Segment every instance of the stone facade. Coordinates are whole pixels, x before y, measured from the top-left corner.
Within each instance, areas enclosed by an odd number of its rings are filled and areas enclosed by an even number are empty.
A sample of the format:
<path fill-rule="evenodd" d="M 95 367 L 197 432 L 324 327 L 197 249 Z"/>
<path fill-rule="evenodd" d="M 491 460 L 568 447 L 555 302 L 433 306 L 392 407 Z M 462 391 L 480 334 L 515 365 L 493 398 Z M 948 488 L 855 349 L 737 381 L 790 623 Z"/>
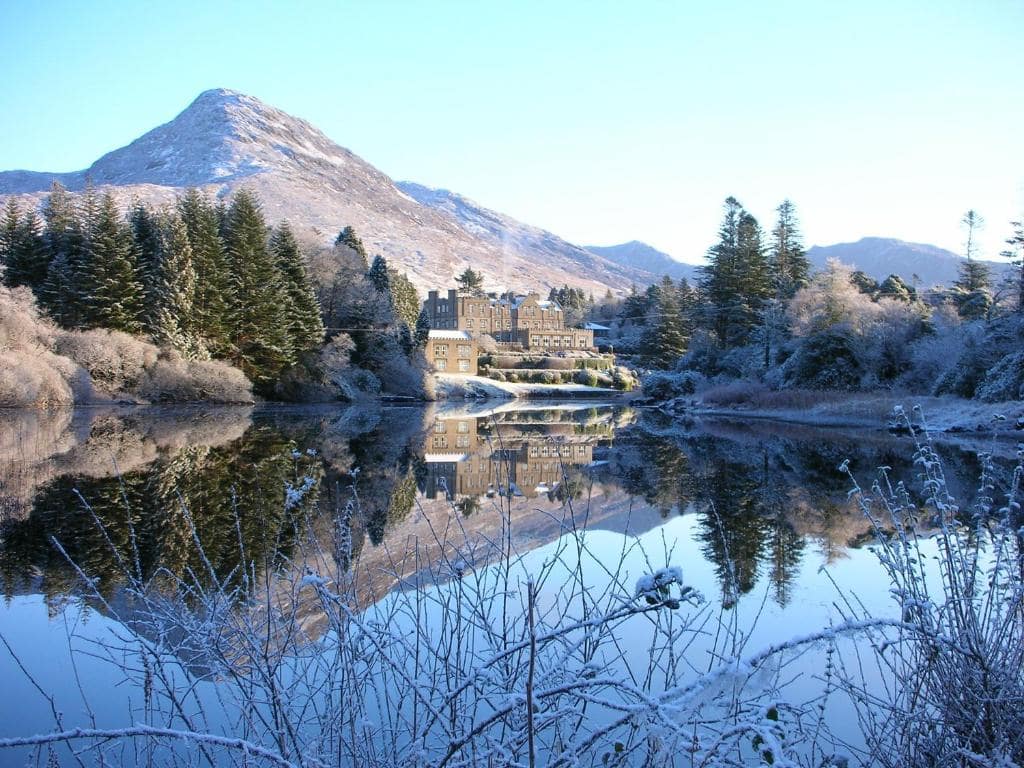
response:
<path fill-rule="evenodd" d="M 566 328 L 564 313 L 558 302 L 543 300 L 535 293 L 520 295 L 511 293 L 480 296 L 468 294 L 451 289 L 442 297 L 437 289 L 430 291 L 424 307 L 432 329 L 466 331 L 475 336 L 482 334 L 492 335 L 498 343 L 520 345 L 525 349 L 549 351 L 578 350 L 591 350 L 594 345 L 594 331 L 584 328 Z"/>
<path fill-rule="evenodd" d="M 478 375 L 477 361 L 478 355 L 477 342 L 469 333 L 461 331 L 430 330 L 428 337 L 425 352 L 428 360 L 437 372 L 465 375 Z"/>

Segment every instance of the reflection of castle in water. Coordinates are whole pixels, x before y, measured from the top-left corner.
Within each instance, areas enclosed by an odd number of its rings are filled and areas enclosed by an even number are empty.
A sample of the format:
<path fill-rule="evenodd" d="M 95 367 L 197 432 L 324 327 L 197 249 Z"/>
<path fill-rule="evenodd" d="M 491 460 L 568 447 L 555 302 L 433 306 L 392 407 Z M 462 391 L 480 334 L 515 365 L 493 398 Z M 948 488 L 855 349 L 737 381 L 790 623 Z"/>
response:
<path fill-rule="evenodd" d="M 420 492 L 428 498 L 496 496 L 512 495 L 532 498 L 553 492 L 562 483 L 569 468 L 592 464 L 595 444 L 602 435 L 591 430 L 580 433 L 580 424 L 572 422 L 541 422 L 507 421 L 467 416 L 459 418 L 436 418 L 425 442 L 424 451 L 426 470 L 419 483 Z"/>

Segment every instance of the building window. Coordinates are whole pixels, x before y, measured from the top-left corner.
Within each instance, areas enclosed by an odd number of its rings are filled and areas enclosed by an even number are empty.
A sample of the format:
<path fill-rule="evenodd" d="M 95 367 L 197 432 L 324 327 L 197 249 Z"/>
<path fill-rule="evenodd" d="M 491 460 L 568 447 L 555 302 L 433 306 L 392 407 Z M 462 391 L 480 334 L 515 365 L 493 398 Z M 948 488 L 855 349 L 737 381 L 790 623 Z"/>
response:
<path fill-rule="evenodd" d="M 530 341 L 531 345 L 535 346 L 539 344 L 540 343 L 539 336 L 535 335 L 534 335 L 530 337 Z"/>
<path fill-rule="evenodd" d="M 460 357 L 467 357 L 467 358 L 471 356 L 471 345 L 458 345 L 457 352 Z"/>
<path fill-rule="evenodd" d="M 466 359 L 458 359 L 458 370 L 461 372 L 469 372 L 471 367 L 470 364 L 470 360 Z"/>
<path fill-rule="evenodd" d="M 438 370 L 447 370 L 447 359 L 443 358 L 435 358 L 434 362 L 435 366 Z"/>
<path fill-rule="evenodd" d="M 469 429 L 468 422 L 464 421 L 459 421 L 457 424 L 457 433 L 468 433 Z"/>
<path fill-rule="evenodd" d="M 579 347 L 581 348 L 585 348 L 586 346 L 586 340 L 584 337 L 580 337 L 579 342 Z"/>
<path fill-rule="evenodd" d="M 467 328 L 468 329 L 473 329 L 474 322 L 472 318 L 467 318 L 466 322 Z"/>
<path fill-rule="evenodd" d="M 448 353 L 448 348 L 447 344 L 434 344 L 434 350 L 435 356 L 442 357 L 446 357 Z"/>
<path fill-rule="evenodd" d="M 456 446 L 462 448 L 469 447 L 469 437 L 466 435 L 457 436 L 456 442 Z"/>
<path fill-rule="evenodd" d="M 572 345 L 572 337 L 570 336 L 564 336 L 563 339 L 563 343 L 565 347 L 571 347 Z"/>
<path fill-rule="evenodd" d="M 447 438 L 443 436 L 435 436 L 432 441 L 432 446 L 435 448 L 447 448 Z"/>
<path fill-rule="evenodd" d="M 475 304 L 470 304 L 469 307 L 469 314 L 474 315 L 476 314 L 476 310 L 477 308 Z"/>

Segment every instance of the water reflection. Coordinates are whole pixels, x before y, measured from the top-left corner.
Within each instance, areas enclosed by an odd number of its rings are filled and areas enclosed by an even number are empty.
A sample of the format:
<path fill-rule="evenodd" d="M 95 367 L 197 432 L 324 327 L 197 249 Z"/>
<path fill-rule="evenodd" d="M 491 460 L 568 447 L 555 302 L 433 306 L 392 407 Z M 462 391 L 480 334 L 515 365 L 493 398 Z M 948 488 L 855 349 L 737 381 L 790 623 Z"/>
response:
<path fill-rule="evenodd" d="M 296 543 L 316 541 L 318 550 L 360 571 L 367 602 L 443 560 L 468 559 L 473 538 L 496 540 L 507 518 L 510 546 L 522 553 L 558 538 L 566 522 L 638 536 L 676 515 L 694 515 L 701 553 L 717 572 L 722 605 L 727 608 L 766 579 L 773 601 L 784 608 L 792 599 L 801 564 L 811 551 L 825 562 L 835 562 L 869 539 L 869 527 L 847 495 L 847 482 L 835 469 L 847 457 L 861 476 L 888 465 L 896 478 L 914 478 L 909 441 L 872 433 L 849 434 L 763 424 L 669 421 L 655 413 L 608 406 L 525 407 L 505 404 L 496 408 L 464 407 L 290 410 L 212 409 L 104 411 L 12 412 L 0 428 L 0 582 L 5 594 L 42 593 L 55 608 L 74 590 L 75 574 L 68 557 L 97 579 L 106 595 L 114 592 L 125 563 L 146 577 L 162 568 L 172 575 L 205 568 L 194 552 L 193 533 L 201 539 L 214 571 L 222 578 L 238 571 L 239 563 L 290 570 L 304 566 Z M 972 450 L 951 445 L 942 449 L 952 492 L 971 500 L 980 468 Z M 355 497 L 359 501 L 343 532 L 338 529 L 339 512 Z"/>

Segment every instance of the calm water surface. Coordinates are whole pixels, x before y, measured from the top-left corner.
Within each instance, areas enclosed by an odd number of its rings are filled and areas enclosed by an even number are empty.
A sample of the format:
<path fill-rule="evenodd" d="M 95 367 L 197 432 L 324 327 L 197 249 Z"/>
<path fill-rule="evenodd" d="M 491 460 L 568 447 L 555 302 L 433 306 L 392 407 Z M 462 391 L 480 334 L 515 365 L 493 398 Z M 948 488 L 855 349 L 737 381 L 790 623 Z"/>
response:
<path fill-rule="evenodd" d="M 474 543 L 501 536 L 502 507 L 509 511 L 512 548 L 537 564 L 556 545 L 567 519 L 591 532 L 594 549 L 613 558 L 635 540 L 684 568 L 685 580 L 751 628 L 753 648 L 821 627 L 836 616 L 836 588 L 821 571 L 880 611 L 889 610 L 887 582 L 869 550 L 870 528 L 848 496 L 849 482 L 836 468 L 845 458 L 866 484 L 883 465 L 912 485 L 915 477 L 910 440 L 871 431 L 841 432 L 737 421 L 674 422 L 654 412 L 613 405 L 529 405 L 521 403 L 418 408 L 95 410 L 3 413 L 0 436 L 0 635 L 43 690 L 51 691 L 69 719 L 93 715 L 102 726 L 124 722 L 134 693 L 108 684 L 110 670 L 87 656 L 72 667 L 68 643 L 108 642 L 120 629 L 99 606 L 76 599 L 77 575 L 54 541 L 116 602 L 119 593 L 118 558 L 132 558 L 145 575 L 162 566 L 177 574 L 198 567 L 182 506 L 188 507 L 215 570 L 229 575 L 244 555 L 262 568 L 293 569 L 297 543 L 313 537 L 329 552 L 338 511 L 356 494 L 360 503 L 352 522 L 352 569 L 360 574 L 360 596 L 366 608 L 458 558 L 461 567 L 477 567 Z M 51 708 L 0 645 L 0 737 L 52 730 Z M 952 492 L 969 503 L 981 469 L 973 445 L 941 445 Z M 628 564 L 641 574 L 643 561 Z"/>

